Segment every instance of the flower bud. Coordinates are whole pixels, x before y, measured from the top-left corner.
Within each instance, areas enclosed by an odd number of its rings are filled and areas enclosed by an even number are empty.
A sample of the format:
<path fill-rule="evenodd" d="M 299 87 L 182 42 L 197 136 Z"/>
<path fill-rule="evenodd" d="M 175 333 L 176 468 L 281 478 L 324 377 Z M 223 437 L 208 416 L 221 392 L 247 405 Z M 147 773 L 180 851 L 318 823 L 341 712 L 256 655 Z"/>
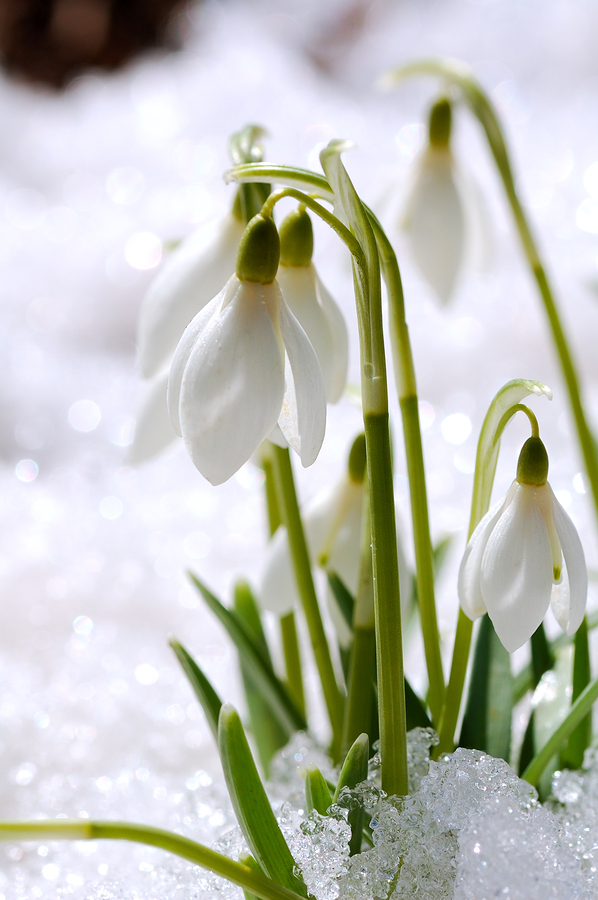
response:
<path fill-rule="evenodd" d="M 305 267 L 311 263 L 314 245 L 313 228 L 311 220 L 304 206 L 300 205 L 297 209 L 288 214 L 283 221 L 280 228 L 280 262 L 282 266 L 297 267 Z"/>
<path fill-rule="evenodd" d="M 541 486 L 545 484 L 547 480 L 549 465 L 548 455 L 545 446 L 539 437 L 530 437 L 524 444 L 519 456 L 516 480 L 521 484 L 536 486 Z"/>
<path fill-rule="evenodd" d="M 432 107 L 430 111 L 428 132 L 430 146 L 438 148 L 448 148 L 450 144 L 450 140 L 452 127 L 452 108 L 450 102 L 447 98 L 440 98 Z"/>
<path fill-rule="evenodd" d="M 272 218 L 258 214 L 248 223 L 240 243 L 236 263 L 236 274 L 239 281 L 263 284 L 271 284 L 275 279 L 278 268 L 280 256 L 280 240 L 276 226 Z"/>

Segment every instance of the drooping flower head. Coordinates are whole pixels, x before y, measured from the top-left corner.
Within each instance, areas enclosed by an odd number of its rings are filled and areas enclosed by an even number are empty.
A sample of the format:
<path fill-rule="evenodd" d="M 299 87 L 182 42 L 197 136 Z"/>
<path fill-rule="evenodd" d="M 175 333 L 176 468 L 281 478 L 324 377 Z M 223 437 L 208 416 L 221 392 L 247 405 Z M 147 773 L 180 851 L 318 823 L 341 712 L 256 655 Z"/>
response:
<path fill-rule="evenodd" d="M 568 635 L 574 634 L 583 620 L 587 596 L 587 573 L 582 545 L 573 523 L 555 496 L 547 480 L 548 456 L 540 438 L 533 436 L 524 444 L 519 459 L 516 478 L 505 497 L 481 519 L 468 544 L 460 567 L 458 589 L 462 609 L 473 620 L 487 612 L 502 643 L 509 652 L 513 652 L 524 644 L 540 625 L 550 605 L 560 625 Z"/>
<path fill-rule="evenodd" d="M 348 361 L 348 338 L 346 325 L 340 309 L 320 279 L 312 262 L 314 239 L 311 219 L 304 206 L 300 206 L 287 215 L 280 226 L 281 255 L 277 278 L 286 301 L 295 316 L 306 332 L 316 352 L 323 374 L 327 400 L 332 404 L 339 400 L 345 387 Z"/>
<path fill-rule="evenodd" d="M 475 266 L 483 268 L 488 258 L 489 230 L 484 210 L 473 184 L 468 184 L 456 168 L 450 146 L 452 127 L 452 107 L 448 98 L 441 98 L 433 106 L 430 113 L 428 131 L 428 144 L 418 159 L 402 222 L 414 261 L 421 274 L 444 305 L 454 293 L 460 271 L 467 255 Z"/>
<path fill-rule="evenodd" d="M 185 330 L 174 355 L 168 386 L 168 406 L 173 426 L 182 437 L 195 466 L 213 484 L 219 484 L 231 477 L 278 425 L 288 443 L 300 456 L 303 465 L 310 465 L 317 457 L 325 432 L 326 404 L 322 373 L 316 354 L 305 332 L 286 304 L 275 278 L 279 263 L 280 245 L 277 229 L 270 216 L 256 215 L 247 226 L 237 255 L 236 272 L 217 295 L 198 313 Z"/>

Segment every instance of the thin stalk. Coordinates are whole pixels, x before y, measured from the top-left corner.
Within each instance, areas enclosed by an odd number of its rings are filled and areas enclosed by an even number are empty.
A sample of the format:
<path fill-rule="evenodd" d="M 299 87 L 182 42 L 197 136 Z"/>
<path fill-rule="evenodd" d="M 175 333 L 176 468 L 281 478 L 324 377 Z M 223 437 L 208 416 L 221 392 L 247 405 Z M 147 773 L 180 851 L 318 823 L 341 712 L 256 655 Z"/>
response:
<path fill-rule="evenodd" d="M 332 756 L 334 761 L 338 763 L 341 743 L 344 699 L 338 686 L 326 637 L 314 585 L 310 558 L 299 509 L 289 452 L 273 444 L 273 465 L 276 478 L 277 488 L 283 521 L 287 529 L 291 557 L 299 594 L 308 629 L 332 730 Z"/>
<path fill-rule="evenodd" d="M 598 516 L 598 459 L 593 438 L 584 413 L 578 375 L 560 317 L 554 295 L 526 215 L 519 199 L 504 135 L 497 115 L 489 98 L 467 65 L 451 60 L 432 59 L 415 62 L 390 73 L 387 80 L 392 83 L 412 75 L 437 75 L 459 88 L 466 103 L 483 128 L 489 147 L 497 167 L 516 226 L 524 253 L 542 300 L 561 367 L 595 508 Z"/>
<path fill-rule="evenodd" d="M 521 777 L 533 785 L 537 784 L 545 768 L 554 755 L 560 750 L 574 730 L 591 710 L 593 704 L 598 698 L 598 678 L 588 685 L 572 706 L 567 716 L 526 768 Z"/>
<path fill-rule="evenodd" d="M 345 754 L 362 733 L 370 733 L 375 697 L 374 683 L 376 660 L 376 647 L 371 540 L 371 530 L 369 508 L 364 511 L 360 559 L 360 569 L 353 616 L 353 637 L 343 731 L 343 751 Z"/>
<path fill-rule="evenodd" d="M 296 625 L 295 615 L 292 611 L 280 618 L 280 627 L 282 646 L 286 677 L 285 682 L 290 693 L 300 711 L 305 715 L 306 710 L 304 689 L 302 673 L 302 665 Z"/>
<path fill-rule="evenodd" d="M 285 674 L 285 683 L 299 710 L 305 715 L 305 699 L 300 651 L 294 612 L 292 611 L 279 619 Z M 270 451 L 265 451 L 262 456 L 262 462 L 265 478 L 265 489 L 269 531 L 272 537 L 282 521 L 276 486 L 271 455 Z"/>
<path fill-rule="evenodd" d="M 178 834 L 144 825 L 113 821 L 48 820 L 30 822 L 0 822 L 0 840 L 81 840 L 120 839 L 155 847 L 172 853 L 213 872 L 264 900 L 303 900 L 299 894 L 278 884 L 260 873 L 245 865 Z"/>
<path fill-rule="evenodd" d="M 445 691 L 435 599 L 433 553 L 430 532 L 427 493 L 415 374 L 408 328 L 406 321 L 404 298 L 401 279 L 395 253 L 377 220 L 372 214 L 370 217 L 380 252 L 382 268 L 388 295 L 390 318 L 390 329 L 394 366 L 403 425 L 412 515 L 416 569 L 417 595 L 429 682 L 429 703 L 434 723 L 438 725 L 441 714 Z"/>

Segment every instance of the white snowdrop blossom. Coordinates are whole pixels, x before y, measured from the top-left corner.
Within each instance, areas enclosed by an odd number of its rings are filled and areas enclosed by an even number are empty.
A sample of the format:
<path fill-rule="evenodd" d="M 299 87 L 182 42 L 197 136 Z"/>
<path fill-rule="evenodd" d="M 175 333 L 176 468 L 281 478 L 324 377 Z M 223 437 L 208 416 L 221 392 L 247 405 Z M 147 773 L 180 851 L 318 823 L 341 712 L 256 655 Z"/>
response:
<path fill-rule="evenodd" d="M 475 187 L 457 170 L 450 146 L 450 104 L 442 99 L 432 110 L 430 120 L 430 141 L 416 162 L 402 220 L 402 227 L 406 233 L 412 257 L 421 274 L 443 304 L 451 298 L 460 272 L 466 259 L 477 269 L 486 268 L 490 251 L 490 232 L 484 207 Z"/>
<path fill-rule="evenodd" d="M 530 438 L 522 450 L 517 476 L 505 497 L 481 519 L 468 544 L 460 567 L 458 589 L 461 607 L 469 618 L 475 619 L 487 612 L 502 643 L 509 652 L 514 652 L 530 638 L 542 621 L 550 605 L 559 624 L 568 635 L 573 635 L 579 627 L 584 616 L 587 596 L 587 572 L 582 545 L 572 521 L 557 500 L 546 478 L 526 478 L 524 454 L 534 450 L 529 442 L 542 442 L 537 438 Z M 546 456 L 545 473 L 549 469 Z"/>
<path fill-rule="evenodd" d="M 355 481 L 346 473 L 337 483 L 318 494 L 306 507 L 302 515 L 306 538 L 312 562 L 338 575 L 351 593 L 356 594 L 358 583 L 362 534 L 362 517 L 365 495 L 363 481 Z M 257 599 L 262 607 L 281 616 L 300 606 L 286 528 L 280 526 L 269 544 Z M 329 608 L 341 645 L 347 646 L 353 637 L 328 585 L 326 589 Z M 411 596 L 411 575 L 405 560 L 402 543 L 398 537 L 397 542 L 399 564 L 401 604 L 404 610 Z"/>
<path fill-rule="evenodd" d="M 140 369 L 144 378 L 150 378 L 158 374 L 165 365 L 169 363 L 184 330 L 191 320 L 214 296 L 235 270 L 235 261 L 239 245 L 245 226 L 234 214 L 228 213 L 216 228 L 200 228 L 190 234 L 172 254 L 151 284 L 141 306 L 138 322 L 138 349 Z"/>
<path fill-rule="evenodd" d="M 181 436 L 196 467 L 214 485 L 222 483 L 234 474 L 278 424 L 287 442 L 299 455 L 304 466 L 311 465 L 317 457 L 325 433 L 326 403 L 322 373 L 314 350 L 305 332 L 289 309 L 274 276 L 278 267 L 279 245 L 276 228 L 270 217 L 256 216 L 248 225 L 237 259 L 237 274 L 232 276 L 221 291 L 195 317 L 184 332 L 173 359 L 168 385 L 168 408 L 174 428 Z"/>
<path fill-rule="evenodd" d="M 306 266 L 292 266 L 280 265 L 277 278 L 286 302 L 309 337 L 319 360 L 323 375 L 327 401 L 335 404 L 343 393 L 346 381 L 348 361 L 348 337 L 346 325 L 340 309 L 320 279 L 312 263 Z"/>

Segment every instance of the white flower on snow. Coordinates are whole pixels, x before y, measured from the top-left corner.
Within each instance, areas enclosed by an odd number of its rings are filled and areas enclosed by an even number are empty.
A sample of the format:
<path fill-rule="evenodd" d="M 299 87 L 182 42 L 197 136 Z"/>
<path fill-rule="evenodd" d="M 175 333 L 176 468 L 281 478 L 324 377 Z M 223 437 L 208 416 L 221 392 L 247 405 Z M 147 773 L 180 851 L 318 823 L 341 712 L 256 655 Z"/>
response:
<path fill-rule="evenodd" d="M 234 214 L 228 213 L 217 228 L 208 233 L 205 228 L 198 229 L 188 236 L 172 254 L 151 284 L 141 306 L 138 323 L 138 352 L 142 374 L 146 379 L 155 376 L 165 364 L 169 362 L 184 330 L 191 320 L 214 296 L 235 270 L 236 255 L 245 226 Z"/>
<path fill-rule="evenodd" d="M 306 538 L 312 561 L 337 574 L 354 597 L 358 586 L 362 532 L 362 517 L 365 494 L 363 480 L 353 477 L 347 472 L 337 483 L 318 494 L 306 507 L 302 516 Z M 269 544 L 258 596 L 261 607 L 282 616 L 300 606 L 286 528 L 280 526 Z M 327 588 L 328 605 L 341 645 L 345 646 L 350 642 L 352 635 L 331 591 Z M 401 541 L 397 538 L 399 565 L 401 606 L 405 609 L 411 594 L 411 576 L 406 563 Z"/>
<path fill-rule="evenodd" d="M 406 232 L 412 256 L 423 277 L 431 286 L 442 303 L 446 303 L 453 293 L 459 273 L 467 256 L 476 268 L 485 268 L 489 254 L 489 230 L 484 208 L 474 186 L 466 181 L 456 168 L 450 146 L 451 112 L 450 103 L 443 99 L 434 104 L 430 117 L 430 141 L 417 161 L 414 176 L 405 207 L 402 225 Z"/>
<path fill-rule="evenodd" d="M 547 480 L 548 458 L 540 438 L 532 437 L 525 444 L 520 455 L 517 476 L 506 496 L 481 519 L 468 544 L 460 568 L 458 585 L 459 599 L 464 612 L 473 620 L 487 612 L 502 643 L 509 652 L 513 652 L 524 644 L 541 624 L 550 604 L 560 626 L 570 635 L 576 632 L 584 616 L 587 596 L 587 571 L 581 542 L 572 521 L 556 499 Z"/>
<path fill-rule="evenodd" d="M 220 484 L 234 474 L 278 424 L 286 440 L 299 455 L 304 466 L 314 463 L 324 437 L 326 413 L 326 402 L 321 369 L 310 341 L 285 302 L 274 276 L 278 265 L 278 235 L 272 219 L 256 216 L 249 225 L 237 261 L 237 275 L 233 275 L 219 294 L 198 313 L 186 329 L 175 352 L 168 385 L 168 407 L 175 430 L 181 435 L 196 467 L 213 484 Z"/>

